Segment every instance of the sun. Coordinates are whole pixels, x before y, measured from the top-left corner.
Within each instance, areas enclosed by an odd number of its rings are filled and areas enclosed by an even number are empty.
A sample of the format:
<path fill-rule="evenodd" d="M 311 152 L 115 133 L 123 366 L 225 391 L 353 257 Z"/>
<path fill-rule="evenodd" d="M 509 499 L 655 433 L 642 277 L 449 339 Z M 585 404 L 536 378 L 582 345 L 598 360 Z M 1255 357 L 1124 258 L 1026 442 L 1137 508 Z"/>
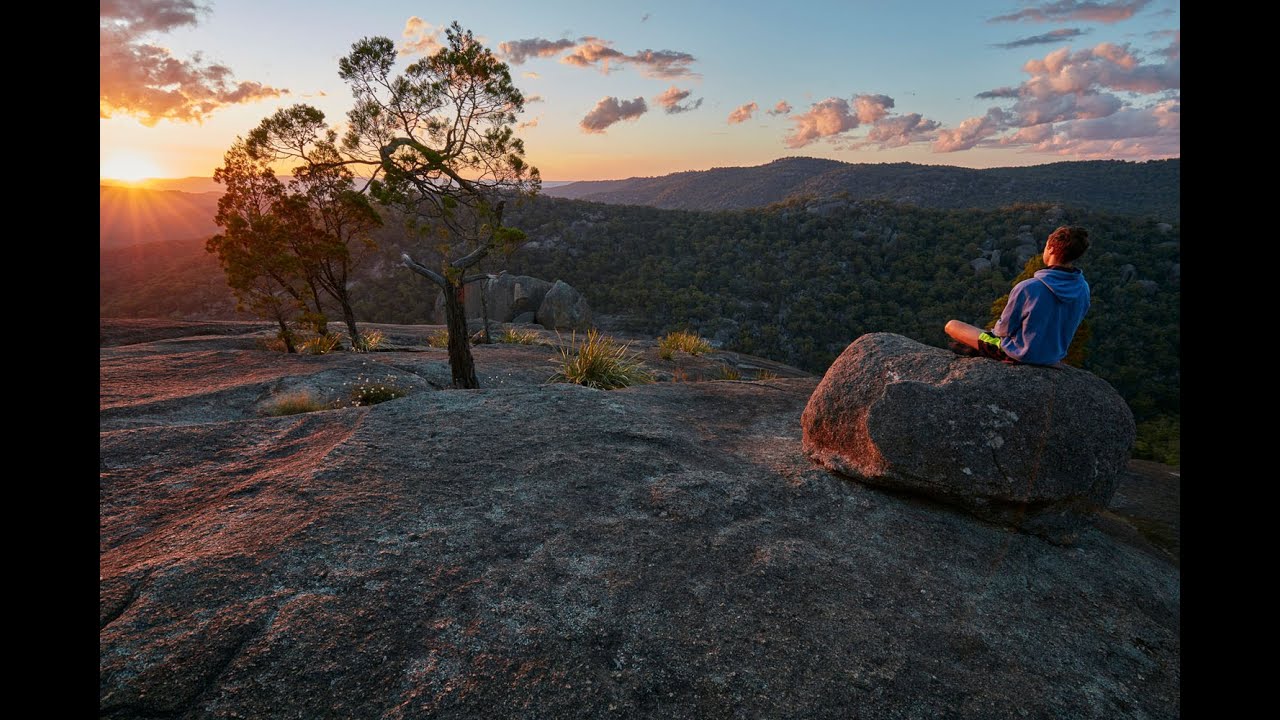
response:
<path fill-rule="evenodd" d="M 102 161 L 100 168 L 100 179 L 110 179 L 135 184 L 145 179 L 157 177 L 161 175 L 159 168 L 148 158 L 134 154 L 119 153 Z"/>

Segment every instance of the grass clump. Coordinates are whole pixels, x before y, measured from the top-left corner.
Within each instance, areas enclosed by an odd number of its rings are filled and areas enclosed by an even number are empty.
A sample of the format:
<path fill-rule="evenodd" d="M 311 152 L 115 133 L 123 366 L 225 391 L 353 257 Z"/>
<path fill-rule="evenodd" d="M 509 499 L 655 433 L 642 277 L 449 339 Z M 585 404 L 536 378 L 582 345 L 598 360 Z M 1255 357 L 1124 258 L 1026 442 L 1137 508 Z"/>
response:
<path fill-rule="evenodd" d="M 264 410 L 266 415 L 275 417 L 299 414 L 327 409 L 327 405 L 318 401 L 309 390 L 302 390 L 279 395 Z"/>
<path fill-rule="evenodd" d="M 592 328 L 580 344 L 576 339 L 576 331 L 567 346 L 562 342 L 558 347 L 559 359 L 552 359 L 561 366 L 547 381 L 555 383 L 573 383 L 606 390 L 653 382 L 653 376 L 641 362 L 638 353 L 628 353 L 629 345 L 617 343 L 613 338 L 601 334 Z"/>
<path fill-rule="evenodd" d="M 674 348 L 660 346 L 659 349 L 659 355 L 662 360 L 669 361 L 674 359 Z"/>
<path fill-rule="evenodd" d="M 318 336 L 307 339 L 298 345 L 298 351 L 305 354 L 320 355 L 326 354 L 335 350 L 340 344 L 342 335 L 336 333 L 330 333 Z"/>
<path fill-rule="evenodd" d="M 352 343 L 353 349 L 358 352 L 372 352 L 377 350 L 386 342 L 386 337 L 384 333 L 378 330 L 371 330 L 360 335 L 358 344 Z"/>
<path fill-rule="evenodd" d="M 770 380 L 777 379 L 781 376 L 771 371 L 762 369 L 757 371 L 754 380 Z"/>
<path fill-rule="evenodd" d="M 502 343 L 529 345 L 534 344 L 539 340 L 539 336 L 537 332 L 529 330 L 521 330 L 511 327 L 507 327 L 499 337 L 498 341 Z"/>
<path fill-rule="evenodd" d="M 717 372 L 718 379 L 727 380 L 742 380 L 742 373 L 735 367 L 725 363 L 726 364 L 721 364 Z"/>
<path fill-rule="evenodd" d="M 430 334 L 427 339 L 427 346 L 435 348 L 448 348 L 449 333 L 447 329 L 441 329 Z"/>
<path fill-rule="evenodd" d="M 673 331 L 659 339 L 660 355 L 665 359 L 671 359 L 666 355 L 662 355 L 663 350 L 682 351 L 692 355 L 700 355 L 710 352 L 712 348 L 709 342 L 695 333 L 684 331 Z"/>

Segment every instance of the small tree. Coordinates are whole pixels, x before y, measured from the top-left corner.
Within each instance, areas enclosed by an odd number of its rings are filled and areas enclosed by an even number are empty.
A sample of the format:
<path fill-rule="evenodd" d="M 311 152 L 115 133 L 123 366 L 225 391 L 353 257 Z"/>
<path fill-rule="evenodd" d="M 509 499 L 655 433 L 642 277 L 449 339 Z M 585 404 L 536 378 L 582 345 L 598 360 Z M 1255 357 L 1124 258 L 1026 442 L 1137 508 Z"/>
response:
<path fill-rule="evenodd" d="M 242 140 L 238 140 L 224 156 L 224 165 L 215 171 L 214 179 L 227 187 L 219 202 L 215 222 L 225 230 L 207 241 L 205 250 L 217 256 L 241 310 L 247 310 L 278 323 L 280 337 L 289 353 L 296 351 L 290 323 L 306 310 L 307 291 L 315 294 L 297 256 L 292 253 L 277 212 L 285 190 L 269 167 L 253 158 Z"/>
<path fill-rule="evenodd" d="M 479 262 L 492 253 L 513 250 L 526 239 L 522 231 L 502 225 L 506 202 L 535 194 L 541 186 L 538 171 L 525 163 L 523 142 L 514 136 L 515 115 L 523 108 L 524 98 L 512 82 L 508 67 L 455 22 L 446 31 L 447 45 L 429 57 L 410 64 L 401 74 L 392 73 L 397 57 L 394 41 L 384 37 L 362 38 L 339 63 L 339 76 L 350 85 L 355 99 L 338 155 L 331 131 L 322 130 L 323 113 L 303 105 L 278 112 L 250 135 L 255 147 L 278 160 L 292 158 L 313 166 L 354 166 L 368 169 L 370 195 L 380 203 L 399 211 L 411 233 L 430 240 L 441 261 L 433 268 L 404 252 L 402 263 L 440 288 L 444 293 L 451 371 L 455 388 L 478 388 L 467 332 L 463 297 L 464 285 L 487 276 L 474 273 Z M 324 159 L 331 147 L 336 155 Z"/>
<path fill-rule="evenodd" d="M 367 197 L 353 189 L 351 171 L 340 165 L 312 165 L 298 168 L 289 188 L 295 192 L 282 201 L 280 214 L 284 218 L 287 235 L 293 240 L 295 251 L 317 285 L 339 304 L 351 341 L 353 351 L 365 349 L 356 324 L 349 288 L 352 271 L 377 247 L 368 232 L 382 224 L 381 218 L 371 205 Z"/>

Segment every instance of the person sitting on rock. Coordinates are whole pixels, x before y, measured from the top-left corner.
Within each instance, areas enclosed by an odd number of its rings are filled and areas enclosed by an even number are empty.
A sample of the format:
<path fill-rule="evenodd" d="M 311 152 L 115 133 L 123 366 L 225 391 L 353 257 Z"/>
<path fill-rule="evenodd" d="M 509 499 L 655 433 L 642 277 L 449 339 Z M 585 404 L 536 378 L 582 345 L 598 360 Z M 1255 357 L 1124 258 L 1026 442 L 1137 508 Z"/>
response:
<path fill-rule="evenodd" d="M 1036 271 L 1033 277 L 1019 283 L 1013 289 L 998 321 L 990 331 L 956 320 L 949 320 L 944 330 L 953 340 L 952 349 L 962 354 L 977 355 L 1010 362 L 1040 365 L 1058 365 L 1066 355 L 1075 333 L 1090 305 L 1090 289 L 1080 269 L 1071 264 L 1089 248 L 1088 233 L 1083 227 L 1063 226 L 1056 229 L 1047 239 L 1042 256 L 1047 268 Z"/>

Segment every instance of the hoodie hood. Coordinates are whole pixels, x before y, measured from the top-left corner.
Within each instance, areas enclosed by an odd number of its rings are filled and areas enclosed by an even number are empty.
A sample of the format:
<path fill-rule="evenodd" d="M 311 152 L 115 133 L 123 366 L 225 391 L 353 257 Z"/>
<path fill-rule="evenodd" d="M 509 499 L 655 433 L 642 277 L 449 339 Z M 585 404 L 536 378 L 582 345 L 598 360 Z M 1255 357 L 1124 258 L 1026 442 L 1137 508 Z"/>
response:
<path fill-rule="evenodd" d="M 1042 281 L 1050 290 L 1058 301 L 1068 303 L 1072 303 L 1089 297 L 1089 287 L 1079 269 L 1066 270 L 1054 268 L 1047 268 L 1035 272 L 1034 277 Z"/>

